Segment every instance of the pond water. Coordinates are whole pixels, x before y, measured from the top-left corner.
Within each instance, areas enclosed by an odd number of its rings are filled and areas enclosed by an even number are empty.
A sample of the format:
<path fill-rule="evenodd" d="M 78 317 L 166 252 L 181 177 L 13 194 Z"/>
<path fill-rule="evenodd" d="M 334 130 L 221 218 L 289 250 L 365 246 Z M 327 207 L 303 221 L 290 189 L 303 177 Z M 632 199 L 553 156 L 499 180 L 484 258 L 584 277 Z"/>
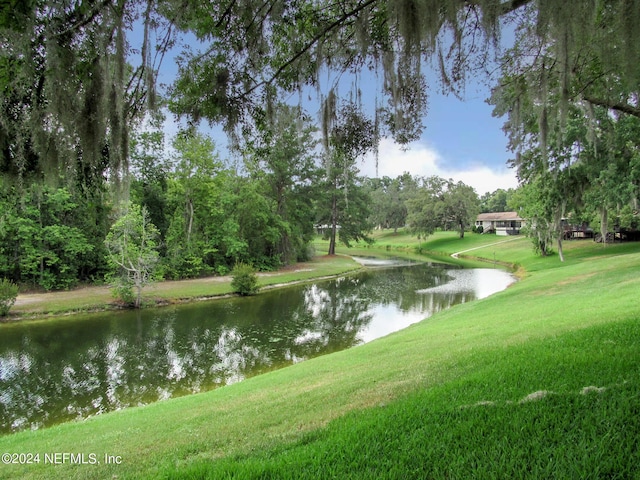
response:
<path fill-rule="evenodd" d="M 255 297 L 223 299 L 172 307 L 0 325 L 0 433 L 39 428 L 74 419 L 80 419 L 110 411 L 208 390 L 314 357 L 359 345 L 406 327 L 452 305 L 484 297 L 507 287 L 515 279 L 507 272 L 490 269 L 461 270 L 442 264 L 411 264 L 360 258 L 371 269 L 346 277 L 263 292 Z"/>

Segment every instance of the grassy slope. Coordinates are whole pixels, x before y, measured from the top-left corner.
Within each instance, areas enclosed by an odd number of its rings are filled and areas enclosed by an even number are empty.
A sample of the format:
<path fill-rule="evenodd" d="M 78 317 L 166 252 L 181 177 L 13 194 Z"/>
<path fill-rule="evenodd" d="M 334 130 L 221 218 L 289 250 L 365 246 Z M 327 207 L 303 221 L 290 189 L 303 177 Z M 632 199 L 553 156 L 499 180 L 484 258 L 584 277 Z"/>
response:
<path fill-rule="evenodd" d="M 35 465 L 0 469 L 0 477 L 52 478 L 164 477 L 175 478 L 344 478 L 465 478 L 474 473 L 478 477 L 637 478 L 640 474 L 640 395 L 640 315 L 636 312 L 639 287 L 640 245 L 618 245 L 604 248 L 587 241 L 567 244 L 565 265 L 555 257 L 542 259 L 531 256 L 529 242 L 516 241 L 469 252 L 475 255 L 506 261 L 519 260 L 528 273 L 525 279 L 505 291 L 483 300 L 457 306 L 383 339 L 350 350 L 315 359 L 214 391 L 105 415 L 36 432 L 24 432 L 0 438 L 0 452 L 82 452 L 122 456 L 122 464 L 107 466 Z M 491 243 L 490 238 L 475 235 L 461 241 L 443 233 L 432 238 L 424 247 L 454 252 Z M 380 239 L 396 249 L 398 237 Z M 537 391 L 541 399 L 521 402 Z"/>

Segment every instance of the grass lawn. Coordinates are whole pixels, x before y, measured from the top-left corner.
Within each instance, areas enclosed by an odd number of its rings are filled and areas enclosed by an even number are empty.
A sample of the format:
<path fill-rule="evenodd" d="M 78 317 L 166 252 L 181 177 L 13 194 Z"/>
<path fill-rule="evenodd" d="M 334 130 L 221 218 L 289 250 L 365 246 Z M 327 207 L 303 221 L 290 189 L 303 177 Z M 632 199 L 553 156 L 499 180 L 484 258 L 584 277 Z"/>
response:
<path fill-rule="evenodd" d="M 529 241 L 512 241 L 497 248 L 479 234 L 462 240 L 442 232 L 422 243 L 424 250 L 438 249 L 448 254 L 471 248 L 483 247 L 468 253 L 518 265 L 527 272 L 521 281 L 491 297 L 453 307 L 411 327 L 365 345 L 304 362 L 213 391 L 102 415 L 85 421 L 0 437 L 0 452 L 40 454 L 39 464 L 1 466 L 0 478 L 388 478 L 640 478 L 640 313 L 638 309 L 640 244 L 601 246 L 589 241 L 566 242 L 564 264 L 556 257 L 534 258 Z M 59 452 L 94 454 L 98 465 L 45 464 L 44 454 Z M 401 237 L 381 236 L 381 250 L 416 247 Z M 106 464 L 105 453 L 120 462 Z"/>

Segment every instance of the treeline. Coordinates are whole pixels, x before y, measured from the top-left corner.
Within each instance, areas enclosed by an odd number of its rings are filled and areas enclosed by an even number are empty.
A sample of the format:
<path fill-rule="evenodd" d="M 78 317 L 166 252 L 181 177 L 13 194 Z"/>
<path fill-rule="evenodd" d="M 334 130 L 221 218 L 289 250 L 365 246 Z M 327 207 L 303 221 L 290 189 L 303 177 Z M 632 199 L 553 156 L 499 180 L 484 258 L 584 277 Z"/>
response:
<path fill-rule="evenodd" d="M 372 228 L 398 228 L 408 226 L 417 234 L 430 234 L 435 228 L 457 229 L 462 233 L 472 225 L 479 208 L 479 199 L 471 187 L 436 177 L 414 177 L 407 173 L 396 178 L 366 179 L 359 176 L 354 158 L 340 153 L 333 160 L 324 157 L 315 140 L 313 125 L 309 122 L 301 129 L 294 111 L 284 110 L 289 123 L 279 131 L 254 135 L 242 148 L 242 165 L 234 166 L 220 157 L 212 140 L 200 133 L 184 132 L 177 135 L 168 149 L 161 129 L 137 132 L 131 146 L 127 204 L 136 206 L 134 217 L 152 224 L 146 231 L 154 255 L 153 278 L 178 279 L 227 274 L 238 264 L 247 264 L 258 270 L 270 270 L 286 264 L 310 259 L 314 252 L 311 242 L 319 229 L 343 243 L 368 239 Z M 28 288 L 67 289 L 82 283 L 101 283 L 114 278 L 114 264 L 125 269 L 127 261 L 116 258 L 142 237 L 128 221 L 117 196 L 106 177 L 100 187 L 89 189 L 63 182 L 63 187 L 37 181 L 5 181 L 0 190 L 0 276 Z"/>
<path fill-rule="evenodd" d="M 416 235 L 431 235 L 436 229 L 457 230 L 462 239 L 464 232 L 474 225 L 476 217 L 481 208 L 480 198 L 472 187 L 465 184 L 436 176 L 422 177 L 406 173 L 396 178 L 367 179 L 367 184 L 371 197 L 371 223 L 377 227 L 397 229 L 406 226 Z"/>
<path fill-rule="evenodd" d="M 291 111 L 289 125 L 276 135 L 257 134 L 244 147 L 242 154 L 244 161 L 238 171 L 220 158 L 211 139 L 198 133 L 181 132 L 167 149 L 162 131 L 158 129 L 140 132 L 132 137 L 127 194 L 121 195 L 122 186 L 114 187 L 106 175 L 88 189 L 85 183 L 60 179 L 57 186 L 42 181 L 38 176 L 17 178 L 4 174 L 0 192 L 0 275 L 29 288 L 66 289 L 83 282 L 102 282 L 114 272 L 105 240 L 119 216 L 125 215 L 122 205 L 134 205 L 147 217 L 158 235 L 152 241 L 160 259 L 154 269 L 154 278 L 176 279 L 228 273 L 237 263 L 249 264 L 260 270 L 269 270 L 281 265 L 309 258 L 313 253 L 310 246 L 316 220 L 321 220 L 323 203 L 320 191 L 324 171 L 317 158 L 316 140 L 312 137 L 313 128 L 299 129 Z M 133 227 L 121 226 L 125 242 L 136 242 Z"/>
<path fill-rule="evenodd" d="M 177 279 L 226 274 L 236 265 L 247 264 L 258 270 L 270 270 L 290 263 L 309 259 L 314 253 L 311 243 L 318 225 L 335 225 L 327 234 L 346 243 L 364 238 L 369 230 L 369 196 L 355 166 L 356 157 L 367 151 L 372 139 L 362 139 L 356 146 L 345 122 L 337 122 L 329 134 L 331 144 L 320 149 L 315 126 L 300 109 L 281 105 L 277 109 L 277 126 L 264 124 L 247 133 L 234 151 L 237 156 L 235 163 L 221 158 L 211 138 L 191 130 L 178 133 L 167 147 L 162 129 L 149 127 L 132 134 L 127 174 L 117 179 L 110 178 L 108 169 L 90 177 L 83 171 L 67 170 L 67 177 L 43 181 L 42 172 L 26 169 L 20 176 L 4 170 L 0 191 L 0 276 L 28 288 L 67 289 L 79 284 L 109 281 L 119 276 L 125 278 L 125 284 L 144 284 L 150 278 L 131 280 L 134 275 L 156 278 Z M 349 124 L 357 123 L 355 110 Z"/>

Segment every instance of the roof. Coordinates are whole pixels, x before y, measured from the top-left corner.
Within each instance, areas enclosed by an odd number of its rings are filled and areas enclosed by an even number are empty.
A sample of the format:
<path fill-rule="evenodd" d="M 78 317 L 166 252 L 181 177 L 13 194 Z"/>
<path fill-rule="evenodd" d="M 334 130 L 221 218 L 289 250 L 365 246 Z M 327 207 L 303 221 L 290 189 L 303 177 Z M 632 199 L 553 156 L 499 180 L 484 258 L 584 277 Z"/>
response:
<path fill-rule="evenodd" d="M 511 221 L 509 220 L 521 221 L 523 220 L 518 214 L 517 212 L 493 212 L 489 213 L 482 213 L 477 216 L 477 221 Z"/>

